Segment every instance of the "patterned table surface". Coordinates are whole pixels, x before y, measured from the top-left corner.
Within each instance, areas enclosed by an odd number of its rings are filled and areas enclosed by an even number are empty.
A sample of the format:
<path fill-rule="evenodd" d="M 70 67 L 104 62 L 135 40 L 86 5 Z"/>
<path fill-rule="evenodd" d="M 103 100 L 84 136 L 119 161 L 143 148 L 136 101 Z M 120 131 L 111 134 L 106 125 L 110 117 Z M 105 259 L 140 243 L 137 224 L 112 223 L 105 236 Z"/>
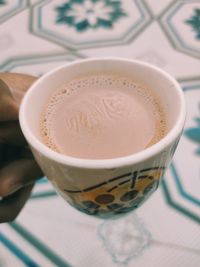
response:
<path fill-rule="evenodd" d="M 97 56 L 118 56 L 143 60 L 159 66 L 176 77 L 181 84 L 185 95 L 188 112 L 185 130 L 179 146 L 172 163 L 157 192 L 139 209 L 132 216 L 132 221 L 125 225 L 127 237 L 133 241 L 125 256 L 120 253 L 126 245 L 118 239 L 113 238 L 113 232 L 118 231 L 120 227 L 83 215 L 69 207 L 55 192 L 51 185 L 44 179 L 37 183 L 31 198 L 15 222 L 0 225 L 0 267 L 51 267 L 55 266 L 64 267 L 70 266 L 77 267 L 101 267 L 122 266 L 126 262 L 127 266 L 144 267 L 200 267 L 200 0 L 194 0 L 28 0 L 0 0 L 0 71 L 11 71 L 27 73 L 39 76 L 51 69 L 62 64 L 76 59 Z"/>

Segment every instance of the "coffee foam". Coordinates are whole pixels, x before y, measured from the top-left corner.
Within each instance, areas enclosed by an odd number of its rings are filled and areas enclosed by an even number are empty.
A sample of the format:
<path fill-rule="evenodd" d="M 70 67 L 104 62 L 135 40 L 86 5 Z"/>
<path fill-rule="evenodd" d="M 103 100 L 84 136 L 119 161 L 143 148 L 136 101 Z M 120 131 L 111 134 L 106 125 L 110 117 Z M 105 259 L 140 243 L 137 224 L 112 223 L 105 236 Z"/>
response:
<path fill-rule="evenodd" d="M 166 134 L 166 121 L 164 113 L 155 95 L 147 88 L 126 77 L 119 77 L 115 75 L 95 75 L 79 78 L 67 83 L 58 88 L 50 98 L 42 114 L 40 124 L 42 139 L 45 144 L 50 148 L 63 154 L 80 158 L 90 158 L 94 159 L 109 158 L 124 156 L 137 152 L 159 141 Z M 136 140 L 135 149 L 129 148 L 129 143 L 132 144 L 132 140 Z M 109 145 L 110 142 L 110 151 L 108 152 L 105 144 Z M 123 139 L 130 138 L 127 143 Z M 144 120 L 140 122 L 140 117 Z M 104 156 L 104 150 L 107 151 Z M 68 139 L 70 144 L 67 145 Z"/>

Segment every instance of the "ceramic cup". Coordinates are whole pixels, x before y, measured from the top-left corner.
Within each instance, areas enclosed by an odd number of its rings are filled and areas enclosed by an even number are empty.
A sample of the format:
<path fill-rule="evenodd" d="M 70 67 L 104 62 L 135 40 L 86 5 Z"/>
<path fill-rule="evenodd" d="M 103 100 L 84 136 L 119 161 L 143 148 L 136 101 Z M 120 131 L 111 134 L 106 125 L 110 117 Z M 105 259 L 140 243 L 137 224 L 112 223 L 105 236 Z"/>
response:
<path fill-rule="evenodd" d="M 105 218 L 118 214 L 124 214 L 138 207 L 149 198 L 150 195 L 156 190 L 163 175 L 173 156 L 182 132 L 184 124 L 186 111 L 183 93 L 178 83 L 168 74 L 154 66 L 143 62 L 125 59 L 115 58 L 93 58 L 74 62 L 52 70 L 37 80 L 32 86 L 23 99 L 20 110 L 20 124 L 25 137 L 30 146 L 36 160 L 44 173 L 52 183 L 59 194 L 71 205 L 77 209 L 87 214 Z M 165 137 L 155 144 L 150 147 L 139 152 L 128 156 L 119 158 L 102 160 L 93 160 L 81 159 L 63 155 L 49 149 L 46 145 L 42 143 L 39 128 L 39 124 L 41 113 L 51 94 L 59 87 L 63 84 L 78 77 L 90 74 L 105 73 L 107 72 L 127 76 L 132 78 L 136 83 L 140 83 L 150 88 L 156 93 L 165 112 L 167 120 L 168 132 Z"/>

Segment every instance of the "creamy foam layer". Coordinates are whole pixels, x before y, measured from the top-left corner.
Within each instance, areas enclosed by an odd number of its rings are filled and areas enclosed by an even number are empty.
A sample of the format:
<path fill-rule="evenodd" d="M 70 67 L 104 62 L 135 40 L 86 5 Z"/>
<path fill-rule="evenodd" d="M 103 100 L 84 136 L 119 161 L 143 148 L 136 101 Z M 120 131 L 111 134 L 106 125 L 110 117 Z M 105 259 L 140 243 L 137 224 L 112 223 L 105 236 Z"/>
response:
<path fill-rule="evenodd" d="M 41 116 L 41 121 L 40 125 L 42 140 L 49 148 L 66 155 L 79 158 L 92 159 L 105 159 L 126 156 L 138 152 L 159 141 L 165 135 L 166 129 L 166 122 L 164 113 L 156 97 L 151 90 L 136 83 L 129 78 L 112 75 L 96 75 L 79 78 L 65 84 L 58 88 L 50 98 Z"/>

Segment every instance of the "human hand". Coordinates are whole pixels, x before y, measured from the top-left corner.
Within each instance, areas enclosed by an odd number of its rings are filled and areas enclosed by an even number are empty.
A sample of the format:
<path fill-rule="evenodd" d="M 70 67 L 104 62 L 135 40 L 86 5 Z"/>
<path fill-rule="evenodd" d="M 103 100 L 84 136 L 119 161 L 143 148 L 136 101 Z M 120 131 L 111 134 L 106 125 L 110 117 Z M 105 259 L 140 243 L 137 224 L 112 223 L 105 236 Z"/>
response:
<path fill-rule="evenodd" d="M 29 197 L 35 180 L 43 176 L 39 167 L 35 161 L 30 151 L 19 126 L 18 117 L 18 113 L 21 100 L 24 94 L 35 80 L 36 78 L 32 76 L 12 73 L 0 73 L 0 223 L 6 222 L 14 220 L 21 210 Z"/>

